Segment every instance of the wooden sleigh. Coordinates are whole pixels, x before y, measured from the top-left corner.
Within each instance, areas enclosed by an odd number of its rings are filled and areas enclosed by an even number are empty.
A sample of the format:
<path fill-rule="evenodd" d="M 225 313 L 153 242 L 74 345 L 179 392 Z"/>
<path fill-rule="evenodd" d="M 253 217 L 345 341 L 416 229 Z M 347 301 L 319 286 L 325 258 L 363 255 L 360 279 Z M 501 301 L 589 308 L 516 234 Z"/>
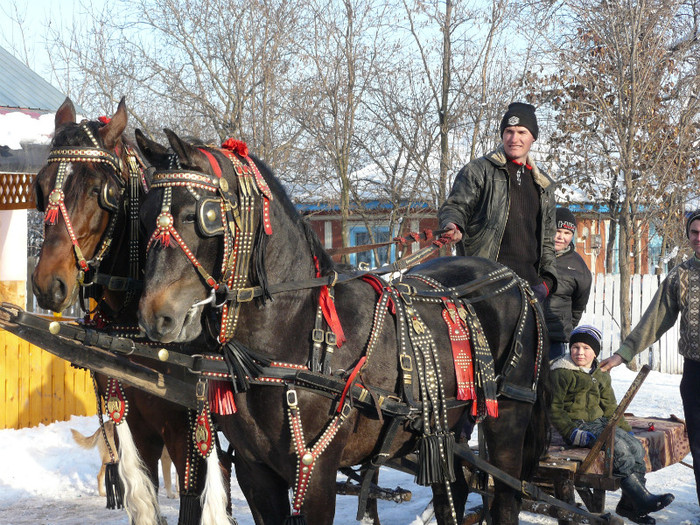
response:
<path fill-rule="evenodd" d="M 645 365 L 622 399 L 606 428 L 591 448 L 574 447 L 566 444 L 556 430 L 552 429 L 552 440 L 546 457 L 541 462 L 532 482 L 559 500 L 575 506 L 577 493 L 585 508 L 592 513 L 605 513 L 606 492 L 620 490 L 620 479 L 612 475 L 612 459 L 615 445 L 613 429 L 623 414 L 644 447 L 647 472 L 653 472 L 680 462 L 689 454 L 690 450 L 685 421 L 673 415 L 669 418 L 649 417 L 638 417 L 625 411 L 650 371 L 649 367 Z M 525 499 L 523 503 L 523 510 L 556 518 L 560 524 L 585 523 L 585 517 L 571 513 L 559 507 L 538 501 Z M 478 523 L 483 513 L 483 506 L 472 509 L 465 518 L 463 525 Z"/>

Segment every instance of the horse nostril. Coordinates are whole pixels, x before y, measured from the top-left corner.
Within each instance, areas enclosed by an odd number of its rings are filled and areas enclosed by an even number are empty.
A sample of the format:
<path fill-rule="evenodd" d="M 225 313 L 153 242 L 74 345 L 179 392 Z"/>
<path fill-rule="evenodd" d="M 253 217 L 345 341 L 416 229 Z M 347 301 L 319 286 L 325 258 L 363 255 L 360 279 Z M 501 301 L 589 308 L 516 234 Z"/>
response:
<path fill-rule="evenodd" d="M 172 317 L 165 315 L 160 315 L 156 317 L 156 329 L 159 334 L 163 335 L 169 333 L 174 325 L 174 320 Z"/>
<path fill-rule="evenodd" d="M 56 304 L 61 304 L 65 299 L 67 295 L 67 286 L 64 280 L 59 277 L 55 277 L 53 282 L 52 291 L 53 298 Z"/>

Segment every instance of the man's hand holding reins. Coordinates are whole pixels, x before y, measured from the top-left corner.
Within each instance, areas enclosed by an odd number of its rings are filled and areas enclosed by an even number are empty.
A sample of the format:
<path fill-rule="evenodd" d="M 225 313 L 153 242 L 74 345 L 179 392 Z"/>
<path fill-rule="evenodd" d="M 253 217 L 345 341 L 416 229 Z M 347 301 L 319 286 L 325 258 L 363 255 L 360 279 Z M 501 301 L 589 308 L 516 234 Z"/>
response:
<path fill-rule="evenodd" d="M 445 226 L 446 231 L 443 233 L 442 237 L 446 237 L 450 239 L 454 243 L 461 241 L 462 237 L 462 233 L 455 223 L 447 223 Z"/>

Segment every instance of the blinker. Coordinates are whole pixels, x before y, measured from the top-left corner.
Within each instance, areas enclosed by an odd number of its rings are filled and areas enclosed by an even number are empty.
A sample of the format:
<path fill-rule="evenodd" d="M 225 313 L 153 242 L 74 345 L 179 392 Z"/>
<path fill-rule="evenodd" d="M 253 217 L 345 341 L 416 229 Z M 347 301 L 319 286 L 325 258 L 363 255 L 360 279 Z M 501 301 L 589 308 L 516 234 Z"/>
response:
<path fill-rule="evenodd" d="M 224 224 L 221 213 L 221 204 L 219 198 L 206 198 L 199 201 L 197 207 L 197 224 L 202 235 L 206 237 L 210 237 L 224 234 Z"/>

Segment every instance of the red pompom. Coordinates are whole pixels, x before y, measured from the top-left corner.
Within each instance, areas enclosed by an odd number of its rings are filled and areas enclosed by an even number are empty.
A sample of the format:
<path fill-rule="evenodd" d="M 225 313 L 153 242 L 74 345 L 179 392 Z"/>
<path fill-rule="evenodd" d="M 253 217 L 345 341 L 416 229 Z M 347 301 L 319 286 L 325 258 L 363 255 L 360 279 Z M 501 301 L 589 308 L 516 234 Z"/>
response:
<path fill-rule="evenodd" d="M 230 150 L 239 155 L 243 157 L 248 157 L 248 148 L 246 143 L 242 141 L 231 138 L 227 138 L 222 144 L 222 148 Z"/>
<path fill-rule="evenodd" d="M 109 123 L 111 120 L 109 117 L 105 116 L 99 116 L 97 120 L 105 125 Z"/>

